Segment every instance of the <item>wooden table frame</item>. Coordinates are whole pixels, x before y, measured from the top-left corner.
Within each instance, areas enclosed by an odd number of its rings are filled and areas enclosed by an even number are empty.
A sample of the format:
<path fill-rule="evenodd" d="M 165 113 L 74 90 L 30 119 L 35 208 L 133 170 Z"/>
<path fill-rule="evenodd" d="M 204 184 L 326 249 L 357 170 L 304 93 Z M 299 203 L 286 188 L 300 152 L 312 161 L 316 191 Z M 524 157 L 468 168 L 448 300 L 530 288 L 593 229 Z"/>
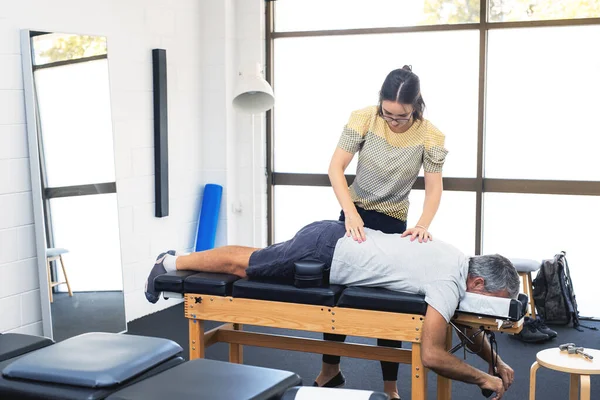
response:
<path fill-rule="evenodd" d="M 262 347 L 382 361 L 396 362 L 411 365 L 411 387 L 413 400 L 427 400 L 427 369 L 423 367 L 421 359 L 421 337 L 424 315 L 323 306 L 198 294 L 185 294 L 185 316 L 189 321 L 190 360 L 204 357 L 206 348 L 218 342 L 229 343 L 229 362 L 243 363 L 243 345 Z M 359 344 L 343 343 L 291 336 L 242 331 L 243 325 L 288 329 L 411 342 L 413 350 Z M 494 319 L 459 314 L 453 321 L 457 324 L 499 331 Z M 451 400 L 451 380 L 437 375 L 437 400 Z M 511 333 L 519 333 L 523 319 L 500 331 Z M 225 323 L 207 332 L 204 328 L 204 321 L 216 321 Z M 452 342 L 452 329 L 448 326 L 446 337 L 446 348 L 450 349 Z"/>

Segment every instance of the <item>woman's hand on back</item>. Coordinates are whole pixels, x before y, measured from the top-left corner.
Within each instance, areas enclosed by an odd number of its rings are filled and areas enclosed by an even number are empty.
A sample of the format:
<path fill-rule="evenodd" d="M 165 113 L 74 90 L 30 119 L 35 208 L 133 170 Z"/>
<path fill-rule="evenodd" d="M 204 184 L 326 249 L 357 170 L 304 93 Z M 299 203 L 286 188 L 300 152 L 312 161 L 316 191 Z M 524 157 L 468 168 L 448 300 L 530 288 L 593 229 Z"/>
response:
<path fill-rule="evenodd" d="M 411 242 L 418 238 L 420 243 L 425 242 L 429 240 L 433 240 L 432 236 L 426 228 L 417 224 L 414 228 L 409 228 L 400 236 L 402 237 L 411 236 Z"/>
<path fill-rule="evenodd" d="M 357 211 L 345 213 L 345 220 L 346 236 L 350 236 L 356 241 L 360 243 L 366 240 L 366 235 L 364 229 L 364 223 L 361 217 Z"/>

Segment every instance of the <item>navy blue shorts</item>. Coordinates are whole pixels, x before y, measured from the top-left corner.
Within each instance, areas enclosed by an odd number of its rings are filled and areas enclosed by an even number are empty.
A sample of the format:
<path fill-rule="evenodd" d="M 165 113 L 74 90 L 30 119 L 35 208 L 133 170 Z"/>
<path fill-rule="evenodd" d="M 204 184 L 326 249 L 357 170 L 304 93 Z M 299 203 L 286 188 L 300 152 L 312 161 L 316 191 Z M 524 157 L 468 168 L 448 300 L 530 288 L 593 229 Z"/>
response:
<path fill-rule="evenodd" d="M 330 266 L 337 241 L 345 235 L 345 226 L 343 222 L 337 221 L 318 221 L 303 227 L 291 240 L 269 246 L 254 252 L 249 259 L 249 265 L 245 272 L 250 279 L 271 279 L 283 282 L 291 282 L 294 278 L 294 263 L 301 260 L 317 260 Z"/>

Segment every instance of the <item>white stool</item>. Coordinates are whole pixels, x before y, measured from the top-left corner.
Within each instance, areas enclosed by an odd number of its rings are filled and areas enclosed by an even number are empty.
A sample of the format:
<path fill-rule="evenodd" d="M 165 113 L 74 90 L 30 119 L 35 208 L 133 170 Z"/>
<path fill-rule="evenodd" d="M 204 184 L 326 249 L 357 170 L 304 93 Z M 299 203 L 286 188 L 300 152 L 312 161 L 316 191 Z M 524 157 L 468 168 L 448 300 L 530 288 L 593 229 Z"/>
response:
<path fill-rule="evenodd" d="M 537 371 L 540 366 L 557 371 L 570 374 L 570 379 L 569 400 L 590 400 L 591 396 L 590 379 L 590 375 L 596 375 L 600 374 L 600 351 L 586 348 L 584 351 L 592 356 L 593 360 L 588 360 L 578 354 L 569 354 L 565 351 L 560 351 L 559 348 L 550 348 L 538 352 L 536 356 L 536 360 L 532 365 L 530 369 L 530 391 L 529 400 L 535 400 L 536 382 L 536 377 Z"/>
<path fill-rule="evenodd" d="M 513 264 L 517 270 L 518 274 L 522 281 L 523 289 L 529 300 L 530 315 L 534 320 L 536 317 L 536 313 L 534 300 L 533 295 L 532 276 L 532 272 L 539 270 L 541 266 L 541 262 L 535 260 L 529 259 L 511 258 L 510 260 Z"/>
<path fill-rule="evenodd" d="M 46 250 L 47 266 L 48 277 L 49 287 L 49 294 L 50 302 L 53 302 L 52 288 L 63 283 L 67 285 L 69 296 L 73 297 L 73 295 L 68 279 L 63 259 L 62 254 L 68 253 L 68 250 L 61 248 L 50 248 Z M 51 262 L 56 260 L 60 261 L 65 281 L 57 282 L 52 282 L 51 271 Z"/>

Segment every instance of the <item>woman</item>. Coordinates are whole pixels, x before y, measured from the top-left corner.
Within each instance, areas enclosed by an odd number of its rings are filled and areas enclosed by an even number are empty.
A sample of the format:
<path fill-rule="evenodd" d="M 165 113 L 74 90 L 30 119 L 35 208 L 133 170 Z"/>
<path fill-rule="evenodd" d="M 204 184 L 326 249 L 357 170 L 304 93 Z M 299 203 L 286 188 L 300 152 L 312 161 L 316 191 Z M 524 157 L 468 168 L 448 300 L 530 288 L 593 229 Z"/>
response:
<path fill-rule="evenodd" d="M 346 234 L 360 242 L 368 240 L 363 227 L 379 230 L 388 233 L 402 233 L 402 237 L 410 235 L 412 240 L 427 241 L 433 239 L 428 229 L 438 209 L 442 192 L 442 168 L 448 151 L 444 147 L 445 136 L 423 116 L 425 106 L 420 90 L 420 80 L 409 65 L 389 72 L 381 88 L 378 105 L 365 108 L 352 113 L 346 125 L 330 163 L 329 174 L 331 183 L 342 210 L 339 220 L 345 221 Z M 422 213 L 416 225 L 407 229 L 407 215 L 409 207 L 409 193 L 422 167 L 424 169 L 425 189 L 425 199 Z M 339 368 L 340 356 L 324 355 L 321 373 L 315 381 L 315 386 L 335 387 L 344 385 L 345 379 Z M 398 363 L 381 362 L 385 392 L 393 399 L 399 399 L 397 384 Z M 356 177 L 349 189 L 343 174 L 357 151 L 358 161 Z M 379 339 L 378 346 L 401 347 L 401 342 Z M 346 336 L 340 335 L 324 334 L 325 340 L 344 341 Z"/>

